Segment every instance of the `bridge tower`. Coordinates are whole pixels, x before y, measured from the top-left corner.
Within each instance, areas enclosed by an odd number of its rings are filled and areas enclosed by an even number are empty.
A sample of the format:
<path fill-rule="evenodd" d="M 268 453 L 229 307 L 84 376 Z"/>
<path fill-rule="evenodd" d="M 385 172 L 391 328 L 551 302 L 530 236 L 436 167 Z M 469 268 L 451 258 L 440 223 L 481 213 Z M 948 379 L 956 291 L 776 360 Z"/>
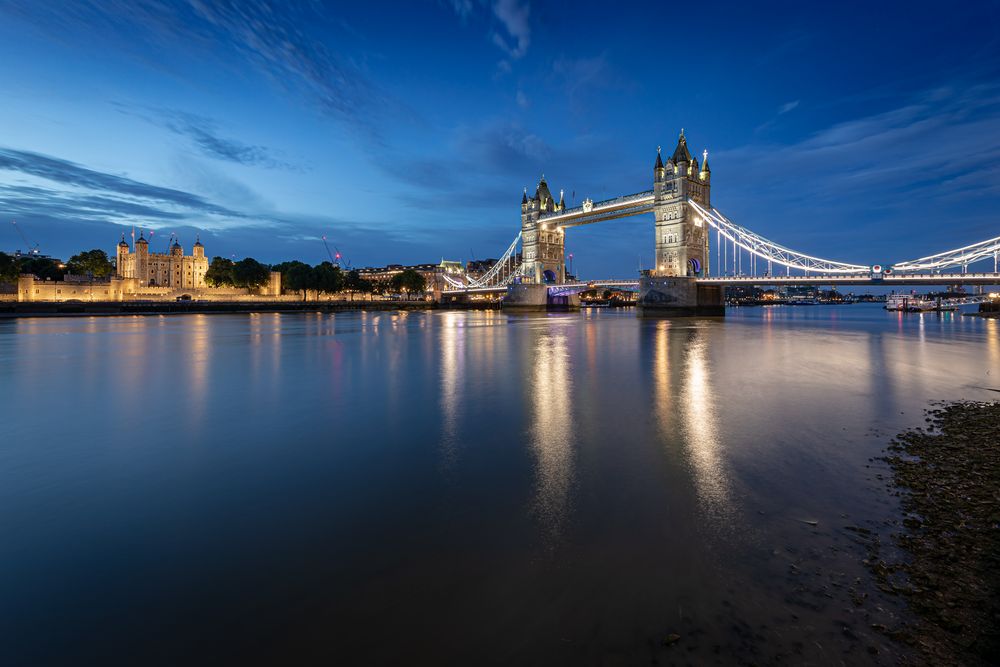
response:
<path fill-rule="evenodd" d="M 682 128 L 674 153 L 664 164 L 658 148 L 654 172 L 655 264 L 651 273 L 655 276 L 708 276 L 710 254 L 708 245 L 709 239 L 707 224 L 684 201 L 689 198 L 710 209 L 710 173 L 706 151 L 703 157 L 704 163 L 699 167 L 697 159 L 692 157 L 689 151 L 684 133 Z"/>
<path fill-rule="evenodd" d="M 542 215 L 562 211 L 565 207 L 562 191 L 558 203 L 554 200 L 543 174 L 533 196 L 529 198 L 525 189 L 521 205 L 522 231 L 522 256 L 524 281 L 535 284 L 552 283 L 560 284 L 565 282 L 565 234 L 563 229 L 550 226 L 539 219 Z"/>

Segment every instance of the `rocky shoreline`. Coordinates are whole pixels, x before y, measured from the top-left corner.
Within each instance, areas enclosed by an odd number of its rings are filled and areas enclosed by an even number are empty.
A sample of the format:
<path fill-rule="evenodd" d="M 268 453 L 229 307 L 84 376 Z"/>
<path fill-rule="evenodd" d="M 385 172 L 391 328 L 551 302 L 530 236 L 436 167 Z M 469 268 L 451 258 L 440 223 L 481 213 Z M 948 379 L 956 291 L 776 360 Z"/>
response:
<path fill-rule="evenodd" d="M 899 496 L 903 517 L 893 526 L 891 539 L 873 541 L 866 562 L 882 591 L 904 597 L 916 620 L 899 628 L 877 628 L 889 636 L 911 646 L 922 664 L 988 665 L 1000 662 L 1000 403 L 959 402 L 940 406 L 927 412 L 926 427 L 903 432 L 890 443 L 884 460 L 890 469 L 889 491 Z"/>

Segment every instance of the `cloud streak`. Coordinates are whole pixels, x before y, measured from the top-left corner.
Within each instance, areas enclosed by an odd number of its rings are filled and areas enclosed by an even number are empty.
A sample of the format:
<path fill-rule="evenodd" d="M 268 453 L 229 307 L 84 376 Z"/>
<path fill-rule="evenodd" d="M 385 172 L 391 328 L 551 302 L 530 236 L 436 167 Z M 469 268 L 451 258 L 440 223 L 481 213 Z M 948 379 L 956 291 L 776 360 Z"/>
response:
<path fill-rule="evenodd" d="M 62 39 L 75 39 L 79 35 L 95 35 L 102 39 L 114 39 L 119 46 L 135 53 L 137 49 L 150 48 L 160 54 L 181 43 L 185 52 L 198 49 L 221 55 L 225 50 L 236 53 L 279 86 L 294 91 L 310 100 L 323 114 L 342 122 L 360 138 L 377 143 L 384 141 L 378 125 L 384 113 L 402 110 L 402 105 L 375 85 L 352 60 L 333 51 L 300 29 L 323 18 L 323 8 L 317 3 L 281 3 L 270 0 L 235 0 L 212 2 L 200 0 L 107 0 L 100 2 L 85 0 L 68 4 L 49 5 L 28 0 L 0 0 L 0 11 L 28 21 Z M 158 66 L 159 56 L 140 52 L 141 59 L 148 64 Z"/>
<path fill-rule="evenodd" d="M 276 158 L 271 150 L 263 146 L 248 144 L 221 136 L 218 131 L 218 122 L 206 117 L 173 109 L 161 109 L 149 108 L 135 109 L 123 104 L 114 105 L 123 113 L 139 117 L 157 126 L 188 139 L 202 155 L 215 159 L 248 166 L 299 171 L 300 168 Z"/>
<path fill-rule="evenodd" d="M 502 34 L 498 31 L 494 31 L 492 35 L 493 42 L 512 59 L 521 59 L 527 52 L 531 41 L 530 4 L 517 0 L 497 0 L 493 5 L 493 13 L 504 29 L 507 34 Z"/>

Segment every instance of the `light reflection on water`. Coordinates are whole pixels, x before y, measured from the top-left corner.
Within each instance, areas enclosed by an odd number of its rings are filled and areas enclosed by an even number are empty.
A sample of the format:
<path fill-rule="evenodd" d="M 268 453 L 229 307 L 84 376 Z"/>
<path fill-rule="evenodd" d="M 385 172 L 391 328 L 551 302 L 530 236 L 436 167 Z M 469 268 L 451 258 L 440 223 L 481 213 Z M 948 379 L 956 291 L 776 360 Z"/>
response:
<path fill-rule="evenodd" d="M 569 371 L 570 361 L 567 346 L 567 322 L 551 322 L 538 332 L 530 358 L 533 371 L 527 391 L 532 403 L 532 419 L 530 429 L 530 445 L 535 458 L 535 494 L 532 504 L 533 511 L 541 520 L 548 545 L 553 546 L 560 539 L 567 516 L 573 464 L 573 439 L 574 415 L 572 377 Z"/>
<path fill-rule="evenodd" d="M 680 389 L 684 404 L 683 411 L 683 421 L 687 448 L 693 468 L 698 495 L 707 507 L 709 513 L 717 519 L 725 519 L 731 512 L 728 481 L 720 448 L 715 401 L 718 392 L 714 389 L 708 359 L 708 349 L 709 335 L 705 330 L 695 329 L 685 351 L 686 361 L 683 383 Z"/>
<path fill-rule="evenodd" d="M 221 655 L 253 636 L 245 657 L 282 662 L 332 662 L 352 651 L 366 650 L 365 664 L 398 664 L 419 655 L 440 663 L 475 664 L 489 645 L 500 663 L 644 662 L 682 610 L 703 632 L 689 655 L 692 662 L 735 661 L 742 655 L 727 633 L 734 623 L 750 622 L 777 654 L 802 644 L 802 662 L 825 663 L 845 644 L 837 602 L 789 608 L 788 553 L 831 553 L 838 525 L 878 518 L 890 509 L 871 488 L 867 463 L 897 430 L 922 425 L 921 410 L 937 399 L 995 400 L 1000 384 L 1000 322 L 947 314 L 900 315 L 860 305 L 839 307 L 733 309 L 724 321 L 638 321 L 630 310 L 522 318 L 491 312 L 284 314 L 0 320 L 0 622 L 1 664 L 107 663 L 127 653 L 138 663 L 190 663 L 192 655 Z M 854 577 L 866 576 L 858 562 L 844 556 L 833 565 Z M 240 619 L 208 640 L 204 631 L 222 618 Z M 802 518 L 818 519 L 820 528 L 803 533 Z"/>

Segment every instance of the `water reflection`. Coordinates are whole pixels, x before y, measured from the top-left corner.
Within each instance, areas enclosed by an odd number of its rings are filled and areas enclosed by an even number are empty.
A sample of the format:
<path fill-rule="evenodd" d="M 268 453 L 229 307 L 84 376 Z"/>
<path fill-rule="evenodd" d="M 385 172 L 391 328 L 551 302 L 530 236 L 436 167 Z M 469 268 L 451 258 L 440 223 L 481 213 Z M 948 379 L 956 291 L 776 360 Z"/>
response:
<path fill-rule="evenodd" d="M 993 377 L 992 380 L 995 386 L 1000 386 L 1000 325 L 996 319 L 985 319 L 987 350 L 991 368 L 987 372 L 999 373 Z"/>
<path fill-rule="evenodd" d="M 573 460 L 572 437 L 572 390 L 566 330 L 565 324 L 550 321 L 541 324 L 531 359 L 533 366 L 529 395 L 532 403 L 531 446 L 536 465 L 536 489 L 531 509 L 542 523 L 548 549 L 554 548 L 560 540 L 568 516 L 569 495 L 572 479 Z"/>
<path fill-rule="evenodd" d="M 656 323 L 653 354 L 654 390 L 654 408 L 658 425 L 664 439 L 672 434 L 672 427 L 674 411 L 673 399 L 671 387 L 670 338 L 670 320 L 661 320 Z"/>
<path fill-rule="evenodd" d="M 731 514 L 731 503 L 728 478 L 722 456 L 712 381 L 707 354 L 709 336 L 704 328 L 692 331 L 692 337 L 687 348 L 682 397 L 682 417 L 690 460 L 694 471 L 698 495 L 711 513 L 720 518 Z"/>
<path fill-rule="evenodd" d="M 458 444 L 457 439 L 458 417 L 460 398 L 459 386 L 464 370 L 464 348 L 466 337 L 464 327 L 465 313 L 450 311 L 443 314 L 441 331 L 440 398 L 442 415 L 442 464 L 445 469 L 450 468 L 455 462 Z"/>
<path fill-rule="evenodd" d="M 732 511 L 730 483 L 723 454 L 716 403 L 717 388 L 713 386 L 713 381 L 708 354 L 710 331 L 707 324 L 698 323 L 693 328 L 668 321 L 660 321 L 655 324 L 652 354 L 653 387 L 656 422 L 663 441 L 669 445 L 682 438 L 685 455 L 693 473 L 693 480 L 697 495 L 704 509 L 710 516 L 720 519 L 727 517 Z"/>

